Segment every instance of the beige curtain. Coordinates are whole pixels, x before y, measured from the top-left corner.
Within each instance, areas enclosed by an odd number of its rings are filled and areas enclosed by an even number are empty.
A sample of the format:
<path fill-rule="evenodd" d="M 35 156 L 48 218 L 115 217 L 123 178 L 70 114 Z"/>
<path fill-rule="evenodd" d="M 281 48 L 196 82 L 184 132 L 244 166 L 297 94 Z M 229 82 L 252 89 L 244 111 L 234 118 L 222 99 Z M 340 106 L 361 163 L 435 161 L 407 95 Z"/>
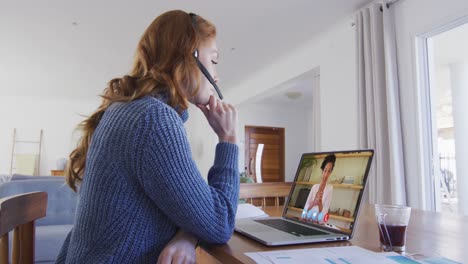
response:
<path fill-rule="evenodd" d="M 358 126 L 359 144 L 361 148 L 370 148 L 375 150 L 375 154 L 369 177 L 367 190 L 369 203 L 398 204 L 407 205 L 406 177 L 403 152 L 398 79 L 397 72 L 396 49 L 393 14 L 391 8 L 389 9 L 380 3 L 374 3 L 359 11 L 356 16 L 358 87 Z"/>

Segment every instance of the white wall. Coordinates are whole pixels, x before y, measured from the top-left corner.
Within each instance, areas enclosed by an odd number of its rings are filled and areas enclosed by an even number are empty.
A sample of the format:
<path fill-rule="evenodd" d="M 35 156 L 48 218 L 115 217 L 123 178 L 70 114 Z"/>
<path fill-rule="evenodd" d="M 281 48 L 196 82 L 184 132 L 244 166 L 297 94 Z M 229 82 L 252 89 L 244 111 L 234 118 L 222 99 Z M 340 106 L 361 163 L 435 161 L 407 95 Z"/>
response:
<path fill-rule="evenodd" d="M 427 200 L 430 199 L 428 179 L 431 177 L 431 172 L 425 170 L 422 166 L 423 162 L 431 162 L 422 160 L 423 155 L 421 130 L 422 128 L 420 116 L 427 113 L 421 113 L 421 93 L 418 89 L 416 65 L 415 44 L 416 36 L 422 35 L 456 19 L 468 15 L 468 1 L 464 0 L 452 0 L 448 1 L 430 0 L 402 0 L 391 7 L 395 9 L 396 32 L 398 65 L 398 70 L 400 82 L 400 97 L 402 110 L 402 114 L 404 145 L 404 151 L 406 163 L 407 183 L 408 189 L 417 191 L 408 192 L 408 201 L 410 205 L 417 208 L 430 209 L 430 205 Z"/>
<path fill-rule="evenodd" d="M 196 107 L 190 105 L 189 112 L 189 118 L 185 124 L 185 126 L 191 147 L 193 157 L 199 169 L 202 176 L 206 179 L 208 172 L 214 161 L 215 151 L 216 146 L 218 142 L 218 138 L 211 128 L 202 112 Z"/>
<path fill-rule="evenodd" d="M 1 122 L 0 131 L 0 168 L 0 174 L 8 174 L 10 170 L 10 165 L 13 136 L 13 129 L 16 128 L 17 132 L 17 140 L 39 140 L 40 129 L 43 129 L 43 142 L 41 154 L 40 175 L 50 175 L 50 170 L 56 169 L 56 159 L 64 157 L 68 158 L 68 155 L 75 146 L 80 133 L 73 133 L 76 127 L 84 118 L 79 115 L 89 115 L 93 110 L 97 108 L 100 102 L 99 98 L 91 99 L 71 99 L 59 97 L 7 96 L 0 96 L 0 118 Z M 23 144 L 18 144 L 18 152 L 25 152 L 33 151 L 30 146 Z"/>
<path fill-rule="evenodd" d="M 316 149 L 323 150 L 329 150 L 355 148 L 357 144 L 356 116 L 355 83 L 355 51 L 354 28 L 350 26 L 350 19 L 345 19 L 303 45 L 288 56 L 282 58 L 268 68 L 256 73 L 252 79 L 246 80 L 239 86 L 226 93 L 227 101 L 238 104 L 247 98 L 266 90 L 303 73 L 319 66 L 321 70 L 321 97 L 322 145 Z M 47 173 L 55 167 L 55 160 L 60 157 L 66 156 L 76 143 L 71 138 L 71 132 L 81 119 L 76 113 L 81 112 L 87 114 L 96 109 L 98 103 L 83 103 L 78 100 L 45 98 L 37 99 L 26 97 L 4 97 L 0 98 L 1 118 L 2 122 L 0 138 L 3 147 L 0 151 L 0 172 L 9 172 L 11 137 L 12 127 L 18 127 L 19 134 L 27 128 L 31 130 L 44 128 L 44 147 L 43 160 L 46 164 L 41 164 L 41 174 Z M 215 146 L 217 142 L 217 138 L 198 109 L 194 108 L 190 110 L 191 116 L 186 125 L 194 158 L 199 166 L 202 175 L 206 175 L 213 162 Z M 104 83 L 112 77 L 119 76 L 118 72 L 123 73 L 128 66 L 128 61 L 116 63 L 119 69 L 108 70 L 98 78 L 100 83 Z M 40 89 L 53 89 L 66 83 L 77 84 L 84 83 L 81 79 L 72 78 L 66 82 L 56 81 Z M 77 86 L 84 87 L 95 86 L 96 83 L 85 82 L 86 85 Z M 33 116 L 25 120 L 18 118 L 20 116 Z M 34 50 L 30 50 L 37 56 L 43 56 Z M 48 64 L 43 69 L 56 68 Z M 50 36 L 44 38 L 49 41 L 55 37 Z M 244 138 L 243 129 L 238 138 Z M 243 169 L 242 159 L 239 166 Z M 30 81 L 21 81 L 27 85 Z M 21 85 L 16 85 L 15 89 L 19 89 Z M 13 61 L 14 57 L 6 56 Z M 18 104 L 12 103 L 16 100 Z M 54 135 L 51 140 L 50 135 Z"/>
<path fill-rule="evenodd" d="M 38 140 L 40 128 L 44 132 L 41 156 L 40 175 L 50 175 L 50 170 L 55 169 L 57 159 L 63 157 L 68 158 L 69 153 L 75 148 L 79 134 L 75 130 L 79 122 L 85 118 L 79 115 L 89 115 L 100 105 L 100 98 L 90 99 L 72 99 L 60 97 L 12 96 L 0 96 L 0 147 L 0 174 L 9 174 L 10 166 L 13 128 L 17 128 L 17 140 Z M 252 125 L 286 127 L 286 180 L 292 180 L 300 154 L 309 151 L 303 141 L 295 140 L 300 138 L 307 139 L 306 131 L 310 128 L 305 127 L 304 118 L 310 121 L 309 112 L 302 118 L 290 119 L 291 116 L 301 116 L 305 114 L 294 108 L 281 109 L 277 108 L 247 106 L 239 108 L 238 139 L 242 147 L 244 136 L 244 128 L 246 124 Z M 209 125 L 205 117 L 198 108 L 191 106 L 189 110 L 189 118 L 185 125 L 194 158 L 203 177 L 206 178 L 209 170 L 213 164 L 216 144 L 218 143 L 218 138 Z M 244 171 L 244 153 L 241 147 L 239 160 L 239 170 Z M 25 145 L 18 145 L 21 153 L 35 150 Z"/>
<path fill-rule="evenodd" d="M 17 128 L 17 140 L 39 140 L 39 130 L 43 128 L 43 144 L 41 154 L 40 175 L 50 175 L 50 170 L 56 169 L 56 160 L 63 157 L 67 158 L 76 145 L 80 133 L 76 131 L 77 125 L 85 118 L 80 115 L 89 115 L 100 105 L 100 98 L 72 99 L 60 97 L 12 96 L 0 96 L 0 118 L 1 122 L 0 133 L 0 174 L 9 174 L 10 168 L 13 128 Z M 213 165 L 215 149 L 218 139 L 201 112 L 195 107 L 189 109 L 190 117 L 186 124 L 187 132 L 191 146 L 194 159 L 199 167 L 202 176 L 206 178 L 209 168 Z M 31 152 L 36 150 L 30 145 L 18 144 L 18 152 Z"/>
<path fill-rule="evenodd" d="M 468 217 L 468 163 L 465 161 L 468 160 L 468 139 L 466 136 L 468 133 L 468 122 L 465 114 L 468 112 L 468 63 L 464 62 L 460 62 L 450 65 L 451 86 L 453 97 L 454 138 L 456 143 L 455 148 L 456 160 L 459 162 L 456 162 L 457 184 L 458 206 L 458 212 Z"/>
<path fill-rule="evenodd" d="M 312 152 L 307 147 L 308 138 L 310 133 L 308 130 L 308 123 L 311 118 L 306 109 L 289 106 L 279 107 L 275 105 L 255 104 L 243 104 L 238 106 L 239 118 L 238 134 L 240 135 L 240 155 L 239 170 L 244 172 L 245 148 L 245 142 L 244 129 L 246 125 L 251 126 L 257 126 L 280 127 L 285 128 L 285 182 L 293 181 L 300 158 L 302 153 L 307 152 Z"/>
<path fill-rule="evenodd" d="M 329 150 L 353 148 L 357 148 L 357 126 L 356 69 L 355 28 L 350 26 L 351 16 L 348 20 L 339 22 L 331 28 L 307 42 L 301 47 L 280 59 L 270 66 L 258 72 L 251 78 L 243 82 L 226 94 L 226 98 L 232 98 L 234 103 L 241 103 L 251 96 L 255 96 L 279 84 L 313 68 L 320 67 L 322 141 L 321 150 Z M 440 1 L 436 0 L 402 0 L 392 6 L 395 12 L 397 52 L 401 93 L 400 94 L 402 113 L 404 148 L 408 189 L 413 191 L 408 193 L 408 203 L 412 206 L 418 208 L 429 209 L 427 201 L 429 197 L 427 180 L 430 176 L 430 171 L 424 171 L 422 165 L 423 154 L 421 132 L 421 110 L 420 105 L 421 95 L 417 88 L 415 57 L 415 41 L 416 37 L 444 24 L 468 15 L 468 1 L 463 0 Z"/>
<path fill-rule="evenodd" d="M 239 150 L 239 172 L 244 172 L 244 129 L 246 125 L 260 126 L 281 127 L 285 127 L 285 181 L 292 181 L 294 177 L 301 154 L 305 152 L 311 152 L 308 139 L 311 134 L 308 124 L 311 119 L 311 115 L 310 110 L 289 106 L 281 108 L 269 105 L 248 103 L 250 104 L 242 104 L 237 106 L 238 114 L 238 119 L 237 131 Z M 189 112 L 189 118 L 185 125 L 192 151 L 193 157 L 203 177 L 206 178 L 209 170 L 213 164 L 215 153 L 216 144 L 218 143 L 218 138 L 209 125 L 206 119 L 199 109 L 190 105 Z"/>
<path fill-rule="evenodd" d="M 233 103 L 238 104 L 253 96 L 259 95 L 265 91 L 314 68 L 320 67 L 320 77 L 321 121 L 322 125 L 321 130 L 322 144 L 316 149 L 323 150 L 334 150 L 353 149 L 357 147 L 357 110 L 355 36 L 355 28 L 351 26 L 351 19 L 345 19 L 302 45 L 301 47 L 293 51 L 286 57 L 281 58 L 269 67 L 254 74 L 252 78 L 246 80 L 226 93 L 226 97 Z"/>
<path fill-rule="evenodd" d="M 263 104 L 259 105 L 249 103 L 237 106 L 239 123 L 238 121 L 237 132 L 239 147 L 239 172 L 244 171 L 244 129 L 246 125 L 281 127 L 285 127 L 285 181 L 292 181 L 295 175 L 296 170 L 301 154 L 309 151 L 307 142 L 310 132 L 306 121 L 311 119 L 310 112 L 304 109 L 291 107 L 283 108 Z M 209 125 L 204 116 L 196 107 L 191 106 L 189 109 L 189 118 L 185 125 L 192 151 L 194 159 L 197 164 L 202 176 L 206 178 L 208 171 L 213 164 L 216 144 L 218 143 L 218 138 Z"/>

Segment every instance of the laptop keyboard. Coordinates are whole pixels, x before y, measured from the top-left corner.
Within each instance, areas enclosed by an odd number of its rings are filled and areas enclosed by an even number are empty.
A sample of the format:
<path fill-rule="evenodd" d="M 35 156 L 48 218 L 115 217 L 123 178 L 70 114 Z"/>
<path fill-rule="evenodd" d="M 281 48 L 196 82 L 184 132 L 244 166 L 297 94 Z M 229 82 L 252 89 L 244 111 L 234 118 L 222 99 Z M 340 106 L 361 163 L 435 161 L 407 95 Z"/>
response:
<path fill-rule="evenodd" d="M 285 232 L 296 236 L 303 236 L 322 235 L 329 234 L 312 228 L 310 228 L 297 224 L 281 219 L 257 219 L 256 222 L 266 225 Z"/>

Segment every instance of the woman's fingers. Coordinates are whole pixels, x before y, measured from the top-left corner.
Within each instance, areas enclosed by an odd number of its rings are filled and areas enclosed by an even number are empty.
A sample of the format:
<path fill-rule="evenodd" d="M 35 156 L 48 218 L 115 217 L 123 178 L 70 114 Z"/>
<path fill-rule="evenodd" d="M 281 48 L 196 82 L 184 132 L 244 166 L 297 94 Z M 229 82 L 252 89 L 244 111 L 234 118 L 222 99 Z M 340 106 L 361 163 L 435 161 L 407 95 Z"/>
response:
<path fill-rule="evenodd" d="M 209 101 L 209 106 L 211 111 L 215 109 L 216 109 L 217 105 L 217 103 L 218 99 L 213 96 L 215 95 L 211 95 Z"/>
<path fill-rule="evenodd" d="M 208 121 L 210 125 L 218 136 L 221 141 L 225 141 L 233 143 L 236 143 L 236 135 L 237 113 L 235 108 L 231 105 L 218 99 L 212 95 L 209 99 L 208 106 L 197 105 L 199 109 L 203 112 Z"/>
<path fill-rule="evenodd" d="M 223 102 L 222 104 L 223 106 L 224 111 L 228 112 L 229 111 L 230 111 L 229 105 L 228 104 Z"/>

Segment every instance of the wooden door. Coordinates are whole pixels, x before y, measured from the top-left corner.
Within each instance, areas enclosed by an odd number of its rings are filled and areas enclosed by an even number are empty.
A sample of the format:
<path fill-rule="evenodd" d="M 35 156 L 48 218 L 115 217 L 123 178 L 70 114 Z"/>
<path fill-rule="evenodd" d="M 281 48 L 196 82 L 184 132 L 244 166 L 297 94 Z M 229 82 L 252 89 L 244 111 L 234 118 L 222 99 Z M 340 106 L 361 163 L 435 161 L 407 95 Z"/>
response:
<path fill-rule="evenodd" d="M 255 158 L 258 144 L 264 144 L 261 166 L 262 182 L 284 182 L 285 167 L 284 154 L 285 147 L 284 136 L 285 128 L 267 127 L 245 126 L 245 167 L 248 175 L 254 179 L 256 179 L 255 170 L 256 172 L 255 163 Z"/>

